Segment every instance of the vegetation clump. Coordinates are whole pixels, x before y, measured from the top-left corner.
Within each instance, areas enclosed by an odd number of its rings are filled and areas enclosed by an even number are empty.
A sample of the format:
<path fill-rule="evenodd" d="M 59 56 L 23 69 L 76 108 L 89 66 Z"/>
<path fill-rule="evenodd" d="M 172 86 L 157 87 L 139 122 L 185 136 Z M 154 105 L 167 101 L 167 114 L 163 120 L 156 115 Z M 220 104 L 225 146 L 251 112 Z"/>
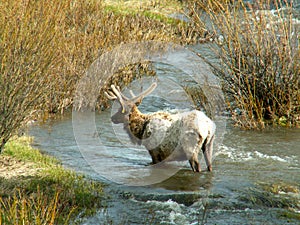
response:
<path fill-rule="evenodd" d="M 257 1 L 253 5 L 248 4 L 241 0 L 237 1 L 224 1 L 224 3 L 216 0 L 210 0 L 209 3 L 204 5 L 201 1 L 195 1 L 189 7 L 190 11 L 193 12 L 191 18 L 197 23 L 203 25 L 207 25 L 207 36 L 216 41 L 211 47 L 221 61 L 220 65 L 215 64 L 211 64 L 224 84 L 224 89 L 227 94 L 228 100 L 228 106 L 232 113 L 234 121 L 236 125 L 247 129 L 258 128 L 264 128 L 266 124 L 277 124 L 285 126 L 299 126 L 300 122 L 300 70 L 299 29 L 293 16 L 293 5 L 292 1 L 278 1 L 261 0 Z M 285 5 L 285 10 L 281 9 Z"/>
<path fill-rule="evenodd" d="M 260 183 L 253 187 L 249 188 L 242 199 L 244 201 L 249 202 L 256 206 L 265 207 L 269 207 L 283 209 L 278 216 L 281 217 L 285 217 L 291 219 L 299 219 L 300 215 L 299 212 L 300 206 L 299 189 L 298 185 L 289 184 L 285 183 L 278 183 L 270 184 L 264 183 Z"/>

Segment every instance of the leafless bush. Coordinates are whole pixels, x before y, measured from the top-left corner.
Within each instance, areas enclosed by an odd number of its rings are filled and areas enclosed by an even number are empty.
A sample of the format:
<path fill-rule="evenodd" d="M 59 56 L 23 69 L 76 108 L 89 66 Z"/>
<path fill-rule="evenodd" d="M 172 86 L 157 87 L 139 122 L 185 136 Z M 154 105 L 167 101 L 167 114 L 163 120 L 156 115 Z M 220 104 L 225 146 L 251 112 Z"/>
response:
<path fill-rule="evenodd" d="M 292 3 L 285 2 L 285 10 L 283 10 L 281 1 L 255 1 L 255 7 L 240 0 L 229 3 L 223 4 L 215 0 L 209 0 L 210 4 L 204 5 L 200 1 L 196 1 L 189 7 L 193 14 L 193 18 L 197 23 L 206 24 L 203 20 L 205 16 L 210 19 L 207 29 L 217 44 L 212 44 L 213 49 L 221 61 L 221 65 L 212 65 L 215 69 L 217 73 L 224 81 L 224 88 L 228 95 L 228 104 L 233 116 L 233 119 L 238 126 L 245 128 L 264 128 L 266 123 L 278 124 L 288 126 L 299 126 L 300 114 L 300 61 L 299 38 L 299 29 L 293 16 L 293 12 Z M 270 10 L 271 4 L 274 9 Z"/>
<path fill-rule="evenodd" d="M 56 65 L 57 61 L 56 49 L 50 46 L 54 46 L 57 39 L 55 29 L 57 21 L 56 12 L 60 12 L 59 6 L 52 5 L 45 9 L 42 4 L 38 2 L 33 8 L 33 2 L 24 1 L 20 2 L 2 1 L 0 4 L 0 22 L 0 58 L 1 62 L 0 73 L 0 99 L 0 152 L 7 141 L 21 125 L 24 121 L 31 113 L 40 108 L 47 94 L 48 84 L 48 78 L 46 72 Z"/>

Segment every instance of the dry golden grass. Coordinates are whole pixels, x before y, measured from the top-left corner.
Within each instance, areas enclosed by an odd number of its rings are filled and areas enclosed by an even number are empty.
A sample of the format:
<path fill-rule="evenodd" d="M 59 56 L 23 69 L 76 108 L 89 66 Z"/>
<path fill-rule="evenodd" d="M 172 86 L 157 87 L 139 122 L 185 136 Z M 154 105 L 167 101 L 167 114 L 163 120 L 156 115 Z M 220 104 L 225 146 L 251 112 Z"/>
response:
<path fill-rule="evenodd" d="M 293 10 L 290 4 L 286 2 L 286 10 L 281 10 L 282 6 L 280 1 L 256 1 L 256 5 L 245 4 L 240 0 L 230 4 L 222 4 L 218 1 L 210 0 L 212 6 L 205 7 L 200 1 L 195 1 L 194 5 L 190 6 L 190 10 L 194 12 L 194 20 L 198 23 L 203 25 L 205 23 L 200 15 L 201 11 L 206 14 L 210 21 L 210 25 L 206 28 L 217 43 L 212 45 L 212 49 L 220 59 L 220 65 L 212 65 L 224 83 L 224 88 L 228 97 L 228 104 L 231 111 L 236 125 L 247 129 L 258 128 L 264 128 L 266 124 L 278 124 L 284 126 L 300 126 L 300 74 L 299 27 L 297 27 L 293 18 Z M 269 10 L 271 5 L 275 8 L 272 12 Z"/>

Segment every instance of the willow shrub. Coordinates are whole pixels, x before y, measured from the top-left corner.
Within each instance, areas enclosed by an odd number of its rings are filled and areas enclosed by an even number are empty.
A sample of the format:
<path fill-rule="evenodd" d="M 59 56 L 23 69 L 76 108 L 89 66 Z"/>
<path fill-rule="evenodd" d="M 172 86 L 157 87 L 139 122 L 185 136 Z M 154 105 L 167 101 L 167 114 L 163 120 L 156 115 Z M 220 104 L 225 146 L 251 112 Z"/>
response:
<path fill-rule="evenodd" d="M 234 123 L 239 126 L 247 129 L 258 128 L 264 128 L 266 124 L 278 124 L 286 126 L 299 126 L 300 118 L 300 61 L 299 38 L 299 31 L 293 18 L 293 12 L 292 3 L 284 2 L 285 9 L 280 1 L 256 1 L 255 5 L 247 4 L 240 0 L 232 2 L 228 1 L 209 0 L 207 4 L 203 5 L 202 1 L 195 1 L 194 4 L 189 6 L 190 10 L 194 13 L 193 20 L 197 23 L 205 24 L 204 18 L 209 18 L 207 29 L 210 36 L 217 42 L 211 46 L 221 61 L 220 65 L 212 64 L 217 73 L 224 83 L 224 89 L 228 97 L 228 104 L 233 116 Z M 274 8 L 270 10 L 271 5 Z"/>
<path fill-rule="evenodd" d="M 172 41 L 176 43 L 192 41 L 196 31 L 181 21 L 168 19 L 160 14 L 157 19 L 153 13 L 151 19 L 145 15 L 146 11 L 138 13 L 122 13 L 104 6 L 101 0 L 84 1 L 70 0 L 62 1 L 56 0 L 52 1 L 40 0 L 18 0 L 14 1 L 4 0 L 0 2 L 0 116 L 0 153 L 7 141 L 32 114 L 39 113 L 46 119 L 50 113 L 63 112 L 66 108 L 72 105 L 74 92 L 77 82 L 96 58 L 102 53 L 121 43 L 149 40 Z"/>
<path fill-rule="evenodd" d="M 24 119 L 32 113 L 43 104 L 42 102 L 50 86 L 47 82 L 48 79 L 47 72 L 53 68 L 58 62 L 57 52 L 55 47 L 57 36 L 55 28 L 58 21 L 56 12 L 60 13 L 60 5 L 44 7 L 39 1 L 36 5 L 29 1 L 1 1 L 0 6 L 0 62 L 1 60 L 0 72 L 0 152 L 15 130 L 19 128 Z"/>

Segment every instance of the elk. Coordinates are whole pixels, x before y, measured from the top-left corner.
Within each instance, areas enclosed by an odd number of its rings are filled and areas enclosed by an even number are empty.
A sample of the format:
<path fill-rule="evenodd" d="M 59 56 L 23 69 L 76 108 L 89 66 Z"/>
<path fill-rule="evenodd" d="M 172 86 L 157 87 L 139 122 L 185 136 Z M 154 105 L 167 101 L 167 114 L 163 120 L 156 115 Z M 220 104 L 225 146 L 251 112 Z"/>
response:
<path fill-rule="evenodd" d="M 148 114 L 141 113 L 138 107 L 144 97 L 150 94 L 156 87 L 158 83 L 153 83 L 148 89 L 136 96 L 130 90 L 131 98 L 125 96 L 118 87 L 111 85 L 111 89 L 104 93 L 109 100 L 117 100 L 121 106 L 117 112 L 110 118 L 114 124 L 123 123 L 124 128 L 128 134 L 133 143 L 145 146 L 151 156 L 153 164 L 170 161 L 177 161 L 188 160 L 193 171 L 196 172 L 201 172 L 200 164 L 198 158 L 199 150 L 202 150 L 208 171 L 212 171 L 212 160 L 213 144 L 216 128 L 215 123 L 202 112 L 197 110 L 172 114 L 164 111 L 160 111 Z"/>

